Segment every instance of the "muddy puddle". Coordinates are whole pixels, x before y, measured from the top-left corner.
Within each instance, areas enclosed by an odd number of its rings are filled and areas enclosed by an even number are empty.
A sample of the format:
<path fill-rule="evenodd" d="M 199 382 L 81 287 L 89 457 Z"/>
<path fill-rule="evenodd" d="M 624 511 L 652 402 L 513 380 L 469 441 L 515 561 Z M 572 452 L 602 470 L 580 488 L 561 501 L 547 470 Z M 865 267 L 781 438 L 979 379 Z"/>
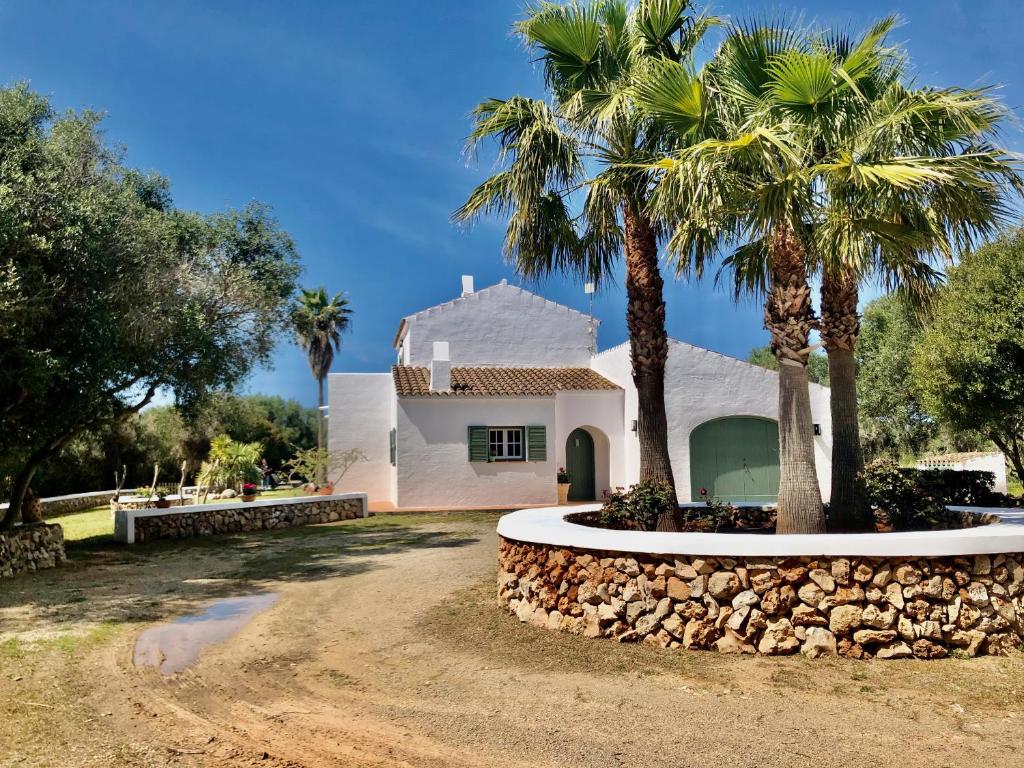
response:
<path fill-rule="evenodd" d="M 148 629 L 141 634 L 136 643 L 133 660 L 135 665 L 155 667 L 164 675 L 172 675 L 194 664 L 203 650 L 210 646 L 224 641 L 236 633 L 256 615 L 272 606 L 280 597 L 275 592 L 238 597 L 219 599 L 212 602 L 200 613 L 182 617 L 169 623 Z"/>

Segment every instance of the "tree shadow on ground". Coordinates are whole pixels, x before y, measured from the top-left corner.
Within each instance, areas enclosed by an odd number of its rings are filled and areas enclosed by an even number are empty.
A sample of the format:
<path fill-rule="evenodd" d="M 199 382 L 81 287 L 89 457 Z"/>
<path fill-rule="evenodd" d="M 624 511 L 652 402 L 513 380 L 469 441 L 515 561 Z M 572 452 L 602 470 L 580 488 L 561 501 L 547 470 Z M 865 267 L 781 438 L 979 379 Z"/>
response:
<path fill-rule="evenodd" d="M 275 584 L 349 577 L 383 567 L 376 558 L 417 549 L 444 549 L 474 544 L 479 538 L 453 525 L 447 530 L 431 530 L 411 524 L 373 518 L 336 524 L 218 535 L 178 541 L 157 542 L 129 547 L 110 542 L 86 540 L 68 544 L 69 565 L 9 580 L 0 594 L 0 634 L 27 631 L 62 631 L 99 623 L 150 622 L 193 611 L 210 599 L 274 590 Z"/>

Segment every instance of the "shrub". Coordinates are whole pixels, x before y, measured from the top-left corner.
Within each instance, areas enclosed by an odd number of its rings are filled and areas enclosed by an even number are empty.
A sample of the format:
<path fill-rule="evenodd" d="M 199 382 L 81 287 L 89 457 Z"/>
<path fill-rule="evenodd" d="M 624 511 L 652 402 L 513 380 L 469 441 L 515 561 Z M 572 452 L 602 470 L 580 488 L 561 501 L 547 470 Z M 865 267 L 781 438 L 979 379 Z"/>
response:
<path fill-rule="evenodd" d="M 600 517 L 602 525 L 609 528 L 634 529 L 645 531 L 655 530 L 662 515 L 676 509 L 673 490 L 666 484 L 651 480 L 646 480 L 638 483 L 627 490 L 617 489 L 609 494 L 601 511 Z"/>
<path fill-rule="evenodd" d="M 994 477 L 990 472 L 943 470 L 923 470 L 901 467 L 891 460 L 881 459 L 869 463 L 864 469 L 864 483 L 869 503 L 876 511 L 876 516 L 882 524 L 895 530 L 922 530 L 960 526 L 960 516 L 948 511 L 946 505 L 992 505 L 1001 503 L 1000 495 L 993 492 Z"/>
<path fill-rule="evenodd" d="M 202 464 L 199 474 L 199 483 L 209 488 L 238 488 L 243 482 L 255 482 L 260 479 L 261 473 L 258 465 L 262 454 L 262 446 L 258 443 L 241 443 L 233 440 L 224 434 L 213 439 L 208 460 Z"/>

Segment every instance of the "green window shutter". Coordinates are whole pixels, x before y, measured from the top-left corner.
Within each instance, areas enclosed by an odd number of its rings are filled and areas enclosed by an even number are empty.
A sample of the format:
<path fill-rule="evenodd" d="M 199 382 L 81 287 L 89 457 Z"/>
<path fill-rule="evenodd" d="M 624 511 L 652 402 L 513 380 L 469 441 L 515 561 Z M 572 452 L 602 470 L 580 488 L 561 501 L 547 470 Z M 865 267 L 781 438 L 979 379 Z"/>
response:
<path fill-rule="evenodd" d="M 390 462 L 392 466 L 396 466 L 396 454 L 397 450 L 396 437 L 396 429 L 392 428 L 389 433 L 389 450 Z"/>
<path fill-rule="evenodd" d="M 485 426 L 468 426 L 468 439 L 469 461 L 474 462 L 488 462 L 488 428 Z"/>
<path fill-rule="evenodd" d="M 547 460 L 546 439 L 546 427 L 543 425 L 535 425 L 526 427 L 527 437 L 527 457 L 528 461 L 542 462 Z"/>

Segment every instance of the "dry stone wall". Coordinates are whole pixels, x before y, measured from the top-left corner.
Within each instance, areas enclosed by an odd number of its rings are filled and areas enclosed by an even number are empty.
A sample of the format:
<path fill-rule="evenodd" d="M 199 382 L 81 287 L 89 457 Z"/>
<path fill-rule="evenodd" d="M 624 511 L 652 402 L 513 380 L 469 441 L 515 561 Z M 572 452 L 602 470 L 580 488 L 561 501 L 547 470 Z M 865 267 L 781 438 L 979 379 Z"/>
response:
<path fill-rule="evenodd" d="M 705 649 L 728 653 L 775 655 L 802 653 L 813 658 L 835 655 L 857 658 L 941 658 L 951 653 L 1003 655 L 1020 647 L 1024 636 L 1024 554 L 929 558 L 737 558 L 623 554 L 516 542 L 499 537 L 498 591 L 501 603 L 522 621 L 553 630 L 669 648 Z"/>
<path fill-rule="evenodd" d="M 256 505 L 240 502 L 227 509 L 222 507 L 212 510 L 199 510 L 195 512 L 176 512 L 172 507 L 164 514 L 141 516 L 134 520 L 134 542 L 139 543 L 161 539 L 179 539 L 213 534 L 274 529 L 340 521 L 364 516 L 365 497 L 315 500 L 271 505 Z"/>
<path fill-rule="evenodd" d="M 15 528 L 12 532 L 0 534 L 0 578 L 11 577 L 20 573 L 58 566 L 66 562 L 63 533 L 60 525 L 37 524 Z"/>

